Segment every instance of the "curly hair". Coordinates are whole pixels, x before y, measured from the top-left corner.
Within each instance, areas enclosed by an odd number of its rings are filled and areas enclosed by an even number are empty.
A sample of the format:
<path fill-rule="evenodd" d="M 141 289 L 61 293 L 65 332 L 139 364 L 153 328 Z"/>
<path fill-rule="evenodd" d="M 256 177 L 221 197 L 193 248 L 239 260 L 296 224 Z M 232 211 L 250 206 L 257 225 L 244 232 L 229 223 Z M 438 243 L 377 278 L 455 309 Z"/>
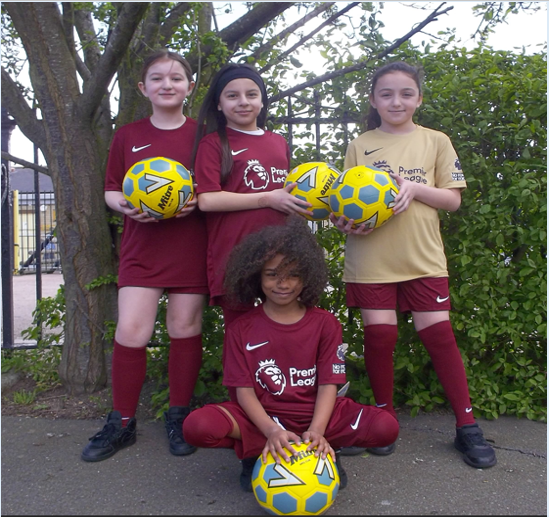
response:
<path fill-rule="evenodd" d="M 255 233 L 248 235 L 234 248 L 229 257 L 225 275 L 225 287 L 228 298 L 237 302 L 245 304 L 254 303 L 258 298 L 264 302 L 266 298 L 261 287 L 261 275 L 264 264 L 279 254 L 285 256 L 277 268 L 277 273 L 298 275 L 303 283 L 303 290 L 299 298 L 301 303 L 307 307 L 314 307 L 318 302 L 328 281 L 328 271 L 324 256 L 324 250 L 319 244 L 304 218 L 297 215 L 287 217 L 286 225 L 268 226 Z"/>

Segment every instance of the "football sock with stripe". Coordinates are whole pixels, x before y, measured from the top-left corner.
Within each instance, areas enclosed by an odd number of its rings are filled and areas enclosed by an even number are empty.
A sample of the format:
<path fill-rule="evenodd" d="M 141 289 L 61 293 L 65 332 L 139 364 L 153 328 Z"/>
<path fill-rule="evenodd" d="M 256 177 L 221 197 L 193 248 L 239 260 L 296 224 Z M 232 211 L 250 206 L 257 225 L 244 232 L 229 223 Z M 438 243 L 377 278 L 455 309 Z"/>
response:
<path fill-rule="evenodd" d="M 460 352 L 458 348 L 450 321 L 446 320 L 430 326 L 417 333 L 429 354 L 435 371 L 455 414 L 457 427 L 475 423 L 472 410 L 465 370 Z"/>
<path fill-rule="evenodd" d="M 147 363 L 146 347 L 136 348 L 132 348 L 121 345 L 115 339 L 112 359 L 112 387 L 113 409 L 119 411 L 122 417 L 122 425 L 125 426 L 129 419 L 135 416 L 141 390 L 145 379 Z"/>
<path fill-rule="evenodd" d="M 377 405 L 387 411 L 396 417 L 393 405 L 393 354 L 398 336 L 398 330 L 397 325 L 379 324 L 364 326 L 364 360 L 366 369 Z"/>

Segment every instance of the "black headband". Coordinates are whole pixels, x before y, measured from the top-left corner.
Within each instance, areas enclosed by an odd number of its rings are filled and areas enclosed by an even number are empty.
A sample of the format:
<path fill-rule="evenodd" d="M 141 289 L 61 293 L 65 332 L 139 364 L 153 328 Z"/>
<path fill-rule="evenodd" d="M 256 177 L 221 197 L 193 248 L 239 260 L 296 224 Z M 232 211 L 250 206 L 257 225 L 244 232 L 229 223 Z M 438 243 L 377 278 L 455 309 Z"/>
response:
<path fill-rule="evenodd" d="M 239 78 L 248 78 L 255 82 L 258 86 L 264 99 L 267 99 L 266 87 L 260 75 L 255 71 L 246 67 L 240 67 L 234 68 L 228 70 L 220 77 L 216 86 L 215 99 L 216 104 L 218 104 L 221 93 L 228 83 Z"/>

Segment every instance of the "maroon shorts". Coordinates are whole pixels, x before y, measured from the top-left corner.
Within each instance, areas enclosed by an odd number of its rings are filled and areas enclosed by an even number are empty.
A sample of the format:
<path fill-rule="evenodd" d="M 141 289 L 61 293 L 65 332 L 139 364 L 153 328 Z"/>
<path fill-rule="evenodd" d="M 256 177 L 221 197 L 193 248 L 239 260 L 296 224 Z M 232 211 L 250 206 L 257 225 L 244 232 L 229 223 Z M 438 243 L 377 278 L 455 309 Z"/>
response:
<path fill-rule="evenodd" d="M 372 406 L 359 404 L 349 398 L 343 397 L 337 397 L 334 409 L 324 435 L 326 439 L 334 449 L 348 446 L 369 447 L 381 447 L 389 445 L 395 441 L 398 435 L 398 421 L 385 410 Z M 266 438 L 250 419 L 238 403 L 229 401 L 213 405 L 223 407 L 234 417 L 240 429 L 241 435 L 241 440 L 235 440 L 234 450 L 240 459 L 260 455 L 266 443 Z M 309 427 L 310 421 L 298 420 L 279 416 L 272 414 L 271 418 L 285 429 L 301 436 Z M 217 408 L 220 413 L 224 413 L 222 409 Z"/>
<path fill-rule="evenodd" d="M 410 280 L 405 282 L 378 284 L 346 283 L 346 302 L 348 307 L 355 307 L 363 309 L 382 310 L 396 310 L 397 305 L 401 313 L 416 312 L 445 311 L 451 310 L 449 287 L 448 277 L 439 277 L 433 278 L 429 277 Z"/>
<path fill-rule="evenodd" d="M 204 294 L 208 295 L 209 291 L 207 286 L 185 287 L 162 287 L 140 286 L 136 286 L 127 285 L 123 286 L 119 286 L 118 288 L 129 287 L 140 287 L 152 289 L 161 289 L 169 294 Z"/>
<path fill-rule="evenodd" d="M 172 287 L 163 289 L 168 293 L 171 294 L 208 294 L 209 292 L 208 287 Z"/>

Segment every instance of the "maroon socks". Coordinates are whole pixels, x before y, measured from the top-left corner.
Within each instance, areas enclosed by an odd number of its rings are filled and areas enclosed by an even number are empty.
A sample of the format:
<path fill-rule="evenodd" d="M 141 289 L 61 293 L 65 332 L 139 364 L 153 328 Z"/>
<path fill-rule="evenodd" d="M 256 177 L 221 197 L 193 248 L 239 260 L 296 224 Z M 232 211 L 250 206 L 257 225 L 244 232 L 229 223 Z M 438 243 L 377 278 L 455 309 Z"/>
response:
<path fill-rule="evenodd" d="M 170 407 L 179 406 L 188 407 L 192 397 L 199 374 L 202 362 L 202 335 L 201 334 L 187 338 L 170 338 L 169 362 L 168 366 Z"/>
<path fill-rule="evenodd" d="M 122 417 L 122 425 L 125 426 L 129 419 L 135 416 L 141 390 L 145 379 L 147 363 L 146 347 L 137 348 L 133 348 L 122 346 L 115 339 L 112 360 L 112 386 L 113 408 L 121 413 Z"/>
<path fill-rule="evenodd" d="M 398 336 L 398 329 L 396 325 L 380 324 L 364 326 L 364 360 L 366 369 L 378 408 L 379 407 L 389 411 L 396 419 L 396 414 L 393 407 L 393 354 Z"/>
<path fill-rule="evenodd" d="M 465 370 L 460 352 L 458 348 L 450 321 L 446 320 L 435 324 L 422 330 L 418 334 L 429 354 L 436 373 L 455 414 L 457 427 L 475 423 L 472 410 Z"/>

